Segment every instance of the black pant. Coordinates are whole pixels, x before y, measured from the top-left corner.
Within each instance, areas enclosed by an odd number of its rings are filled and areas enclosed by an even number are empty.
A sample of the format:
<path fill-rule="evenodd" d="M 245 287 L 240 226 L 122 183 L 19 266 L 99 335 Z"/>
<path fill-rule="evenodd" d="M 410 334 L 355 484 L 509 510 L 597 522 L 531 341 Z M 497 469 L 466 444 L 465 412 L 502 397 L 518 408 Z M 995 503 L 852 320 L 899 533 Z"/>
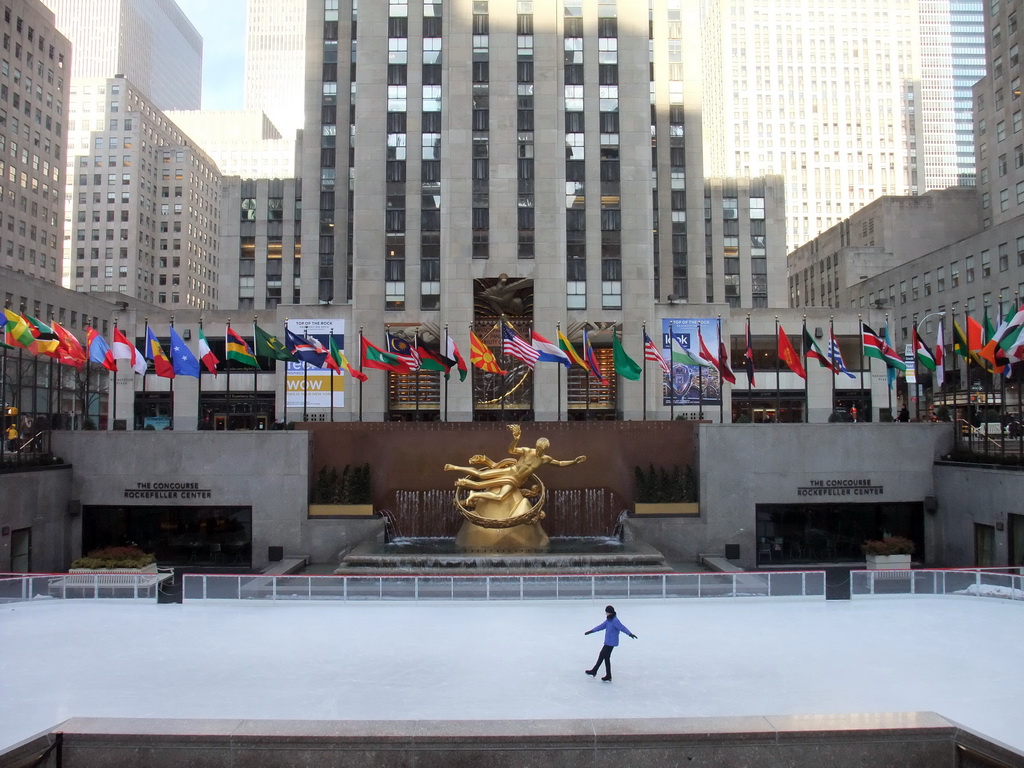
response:
<path fill-rule="evenodd" d="M 601 650 L 597 661 L 591 671 L 595 675 L 603 661 L 605 665 L 605 677 L 611 678 L 611 671 L 610 656 L 615 646 L 604 645 Z"/>

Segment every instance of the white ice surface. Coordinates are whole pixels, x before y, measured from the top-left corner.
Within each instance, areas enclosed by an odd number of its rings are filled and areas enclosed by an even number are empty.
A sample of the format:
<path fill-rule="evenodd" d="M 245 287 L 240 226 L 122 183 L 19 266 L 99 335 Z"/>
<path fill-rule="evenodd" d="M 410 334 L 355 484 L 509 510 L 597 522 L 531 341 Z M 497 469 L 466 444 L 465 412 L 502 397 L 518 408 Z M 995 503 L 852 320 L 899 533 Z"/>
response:
<path fill-rule="evenodd" d="M 640 639 L 624 638 L 612 656 L 614 683 L 607 684 L 584 675 L 600 649 L 602 635 L 582 635 L 602 620 L 605 601 L 485 603 L 480 602 L 209 604 L 161 605 L 145 602 L 76 600 L 0 605 L 0 750 L 73 716 L 294 719 L 487 719 L 683 717 L 930 710 L 1019 749 L 1024 749 L 1024 669 L 1017 650 L 1024 633 L 1024 603 L 973 597 L 916 597 L 817 602 L 778 599 L 616 600 L 619 617 Z"/>

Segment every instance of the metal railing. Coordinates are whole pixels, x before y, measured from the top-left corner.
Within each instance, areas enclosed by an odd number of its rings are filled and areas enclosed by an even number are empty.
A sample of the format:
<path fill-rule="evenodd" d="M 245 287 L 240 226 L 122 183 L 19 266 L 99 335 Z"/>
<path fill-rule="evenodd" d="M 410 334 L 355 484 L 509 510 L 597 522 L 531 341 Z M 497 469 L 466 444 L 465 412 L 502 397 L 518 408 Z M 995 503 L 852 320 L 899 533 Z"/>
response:
<path fill-rule="evenodd" d="M 475 600 L 482 601 L 653 598 L 807 597 L 825 599 L 825 574 L 819 571 L 797 572 L 756 572 L 669 574 L 575 575 L 341 576 L 188 574 L 183 577 L 183 600 L 340 601 L 382 601 Z"/>
<path fill-rule="evenodd" d="M 882 595 L 962 595 L 999 598 L 1014 600 L 1024 600 L 1024 577 L 1020 568 L 988 569 L 928 569 L 906 570 L 864 570 L 850 572 L 852 597 L 868 597 Z"/>
<path fill-rule="evenodd" d="M 155 599 L 162 583 L 173 576 L 169 573 L 73 573 L 57 573 L 53 574 L 0 574 L 0 603 L 21 602 L 43 599 L 103 599 L 108 598 Z"/>

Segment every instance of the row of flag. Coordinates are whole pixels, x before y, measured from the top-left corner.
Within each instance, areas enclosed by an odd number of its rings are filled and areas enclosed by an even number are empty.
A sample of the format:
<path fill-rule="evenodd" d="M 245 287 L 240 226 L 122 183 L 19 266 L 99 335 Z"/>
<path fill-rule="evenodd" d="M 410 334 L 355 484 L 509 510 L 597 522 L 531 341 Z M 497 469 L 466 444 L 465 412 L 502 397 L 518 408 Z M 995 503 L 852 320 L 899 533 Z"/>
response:
<path fill-rule="evenodd" d="M 55 322 L 47 324 L 34 317 L 5 309 L 4 335 L 0 346 L 51 357 L 60 363 L 82 368 L 88 360 L 116 372 L 118 359 L 127 360 L 135 372 L 143 375 L 152 361 L 157 377 L 200 376 L 200 365 L 216 375 L 220 361 L 213 353 L 200 325 L 197 352 L 193 352 L 171 324 L 167 352 L 147 323 L 144 350 L 140 352 L 115 324 L 110 345 L 93 327 L 87 327 L 84 347 L 73 334 Z M 326 348 L 319 340 L 285 329 L 283 341 L 253 323 L 252 346 L 228 324 L 225 336 L 225 358 L 246 367 L 259 368 L 258 357 L 301 363 L 338 373 L 345 372 L 362 382 L 368 380 L 364 368 L 404 374 L 419 370 L 440 371 L 447 378 L 455 368 L 464 381 L 469 369 L 453 338 L 446 333 L 444 347 L 426 342 L 418 333 L 410 340 L 387 332 L 384 347 L 377 346 L 360 333 L 359 367 L 353 366 L 330 335 Z M 953 350 L 993 373 L 1008 372 L 1010 364 L 1024 359 L 1024 305 L 1010 310 L 996 328 L 985 314 L 984 325 L 966 315 L 966 333 L 957 321 L 953 323 Z M 588 329 L 584 329 L 581 353 L 558 328 L 554 343 L 532 329 L 528 340 L 506 322 L 501 323 L 501 353 L 534 369 L 538 363 L 557 363 L 567 368 L 578 365 L 603 384 L 607 383 L 590 340 Z M 669 358 L 643 329 L 643 360 L 657 363 L 664 374 L 671 372 L 669 362 L 716 369 L 724 381 L 736 383 L 720 328 L 717 354 L 708 347 L 698 324 L 696 344 L 689 343 L 687 336 L 669 331 Z M 828 346 L 822 350 L 804 325 L 799 354 L 781 325 L 777 326 L 778 356 L 798 377 L 808 377 L 803 361 L 813 359 L 833 373 L 855 378 L 845 365 L 834 330 L 830 328 Z M 892 371 L 907 371 L 907 364 L 891 344 L 887 323 L 881 334 L 862 322 L 861 337 L 863 357 L 879 359 Z M 940 320 L 934 350 L 921 338 L 916 325 L 913 330 L 913 354 L 916 365 L 935 372 L 940 386 L 944 362 L 943 326 Z M 470 364 L 491 374 L 506 375 L 491 348 L 474 332 L 470 330 Z M 639 380 L 643 369 L 627 354 L 617 333 L 612 334 L 614 373 L 628 380 Z M 756 381 L 749 318 L 745 330 L 746 349 L 742 362 L 751 388 Z"/>

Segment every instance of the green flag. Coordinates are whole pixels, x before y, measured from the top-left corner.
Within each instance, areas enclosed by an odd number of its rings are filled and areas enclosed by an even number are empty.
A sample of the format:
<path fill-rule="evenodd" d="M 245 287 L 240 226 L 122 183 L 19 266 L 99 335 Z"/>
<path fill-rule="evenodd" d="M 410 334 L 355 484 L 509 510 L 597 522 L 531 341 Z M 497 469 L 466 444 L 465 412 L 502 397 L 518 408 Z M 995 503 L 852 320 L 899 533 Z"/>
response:
<path fill-rule="evenodd" d="M 627 355 L 619 339 L 618 334 L 613 332 L 612 339 L 614 366 L 617 374 L 626 379 L 634 381 L 640 378 L 642 370 L 640 366 L 632 359 Z"/>
<path fill-rule="evenodd" d="M 266 332 L 257 325 L 254 325 L 254 329 L 255 355 L 283 361 L 297 362 L 297 358 L 290 352 L 280 340 Z"/>

